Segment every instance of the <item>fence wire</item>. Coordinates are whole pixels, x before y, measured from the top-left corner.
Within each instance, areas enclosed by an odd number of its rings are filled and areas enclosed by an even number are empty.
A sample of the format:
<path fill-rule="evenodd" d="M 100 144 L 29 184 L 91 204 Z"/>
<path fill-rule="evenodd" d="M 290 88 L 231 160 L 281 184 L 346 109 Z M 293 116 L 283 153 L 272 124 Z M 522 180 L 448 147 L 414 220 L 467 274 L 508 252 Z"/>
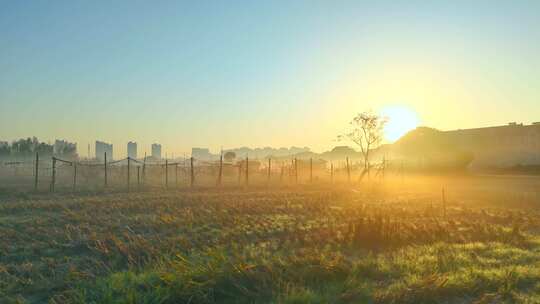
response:
<path fill-rule="evenodd" d="M 330 183 L 342 181 L 350 182 L 363 179 L 367 172 L 363 167 L 357 164 L 351 164 L 348 160 L 327 166 L 320 163 L 314 166 L 312 160 L 254 160 L 242 159 L 235 163 L 219 161 L 213 162 L 197 160 L 193 158 L 182 161 L 152 161 L 136 159 L 129 157 L 117 160 L 97 162 L 62 159 L 57 157 L 52 157 L 48 159 L 0 162 L 0 189 L 13 187 L 15 188 L 40 190 L 47 189 L 51 191 L 66 189 L 130 188 L 143 187 L 190 187 L 266 185 L 283 185 L 315 183 Z M 371 167 L 376 178 L 384 177 L 388 162 L 377 164 Z"/>

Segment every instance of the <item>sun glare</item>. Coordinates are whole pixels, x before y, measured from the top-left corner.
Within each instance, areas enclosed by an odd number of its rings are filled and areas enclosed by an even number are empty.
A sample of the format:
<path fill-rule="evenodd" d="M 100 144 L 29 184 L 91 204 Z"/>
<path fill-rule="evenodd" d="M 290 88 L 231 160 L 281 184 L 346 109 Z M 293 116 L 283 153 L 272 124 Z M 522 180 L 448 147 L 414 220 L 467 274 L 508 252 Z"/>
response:
<path fill-rule="evenodd" d="M 398 105 L 388 106 L 382 109 L 380 113 L 383 117 L 387 117 L 388 121 L 384 129 L 384 135 L 386 140 L 390 142 L 394 142 L 409 131 L 415 129 L 419 125 L 420 121 L 418 116 L 416 112 L 412 109 L 406 106 Z"/>

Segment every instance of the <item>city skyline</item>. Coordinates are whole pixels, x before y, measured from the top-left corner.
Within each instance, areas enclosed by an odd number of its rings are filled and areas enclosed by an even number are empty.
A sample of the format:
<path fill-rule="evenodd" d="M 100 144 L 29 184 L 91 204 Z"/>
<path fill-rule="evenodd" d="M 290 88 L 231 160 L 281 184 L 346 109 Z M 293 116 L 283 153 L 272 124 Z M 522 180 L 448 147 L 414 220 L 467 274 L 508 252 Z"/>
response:
<path fill-rule="evenodd" d="M 208 147 L 214 152 L 222 147 L 307 146 L 319 152 L 336 145 L 335 139 L 356 113 L 371 109 L 379 113 L 394 113 L 393 108 L 405 109 L 415 115 L 404 123 L 399 113 L 389 141 L 418 124 L 445 130 L 505 124 L 510 121 L 534 122 L 540 117 L 540 59 L 540 4 L 523 1 L 432 2 L 410 1 L 405 3 L 348 1 L 337 3 L 313 1 L 254 3 L 240 1 L 232 4 L 203 2 L 184 4 L 167 0 L 159 6 L 149 3 L 120 1 L 113 3 L 60 1 L 56 2 L 5 3 L 0 13 L 0 36 L 4 42 L 0 54 L 0 138 L 5 141 L 32 135 L 50 141 L 61 138 L 78 143 L 81 151 L 96 138 L 116 145 L 115 153 L 126 154 L 126 141 L 134 138 L 148 154 L 152 142 L 160 142 L 168 154 L 188 153 L 191 147 Z"/>
<path fill-rule="evenodd" d="M 275 150 L 290 149 L 299 151 L 289 154 L 292 155 L 306 151 L 317 153 L 326 153 L 337 147 L 349 147 L 359 153 L 359 148 L 353 142 L 339 141 L 335 141 L 334 144 L 325 150 L 315 150 L 308 146 L 301 147 L 297 146 L 284 147 L 284 146 L 258 146 L 243 145 L 235 147 L 220 147 L 214 150 L 205 146 L 191 146 L 188 151 L 179 153 L 170 153 L 159 143 L 154 142 L 151 144 L 142 146 L 142 152 L 139 148 L 139 142 L 132 140 L 118 144 L 98 140 L 94 141 L 93 149 L 88 148 L 86 152 L 77 149 L 79 143 L 57 138 L 53 141 L 42 141 L 53 146 L 56 154 L 56 149 L 61 146 L 69 146 L 74 148 L 80 158 L 85 159 L 98 159 L 103 160 L 103 154 L 106 149 L 108 152 L 108 157 L 112 154 L 114 159 L 129 157 L 136 159 L 142 159 L 143 155 L 157 160 L 187 157 L 191 157 L 194 151 L 198 153 L 206 154 L 210 153 L 214 158 L 219 156 L 220 152 L 224 152 L 238 150 L 252 150 L 254 156 L 257 158 L 256 150 Z M 540 126 L 540 121 L 525 122 L 517 121 L 512 121 L 505 124 L 486 126 L 480 126 L 469 128 L 460 128 L 444 130 L 435 129 L 428 126 L 418 125 L 415 129 L 419 129 L 426 128 L 449 133 L 465 131 L 488 130 L 504 127 L 519 127 Z M 383 142 L 382 145 L 391 144 L 402 138 L 414 129 L 412 129 L 398 138 L 390 142 Z M 0 139 L 0 144 L 4 144 L 8 145 L 14 141 Z M 119 148 L 113 149 L 114 146 L 122 148 L 122 144 L 127 147 L 124 152 Z M 133 145 L 132 150 L 134 154 L 130 155 L 130 145 Z M 242 157 L 247 156 L 244 151 Z M 537 136 L 534 132 L 531 136 Z M 31 138 L 33 137 L 26 137 L 20 139 Z"/>

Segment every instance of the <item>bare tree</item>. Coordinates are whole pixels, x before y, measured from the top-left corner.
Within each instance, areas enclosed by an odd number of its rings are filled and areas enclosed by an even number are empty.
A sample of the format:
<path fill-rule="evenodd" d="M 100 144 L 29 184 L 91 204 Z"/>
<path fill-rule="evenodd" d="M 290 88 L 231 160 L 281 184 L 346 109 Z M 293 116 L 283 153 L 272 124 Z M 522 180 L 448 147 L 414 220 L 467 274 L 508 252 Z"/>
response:
<path fill-rule="evenodd" d="M 347 138 L 360 147 L 364 160 L 364 172 L 368 174 L 369 178 L 370 164 L 369 158 L 371 150 L 380 144 L 383 138 L 383 129 L 387 121 L 387 119 L 369 111 L 357 114 L 350 123 L 350 129 L 344 134 L 337 138 L 342 139 Z"/>

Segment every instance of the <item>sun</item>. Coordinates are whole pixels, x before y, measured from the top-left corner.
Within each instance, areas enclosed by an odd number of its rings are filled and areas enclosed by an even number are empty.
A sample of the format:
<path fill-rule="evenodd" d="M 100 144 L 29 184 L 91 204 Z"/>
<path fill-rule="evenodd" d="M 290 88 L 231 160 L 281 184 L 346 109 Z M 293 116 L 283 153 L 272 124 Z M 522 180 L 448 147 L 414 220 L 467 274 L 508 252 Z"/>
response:
<path fill-rule="evenodd" d="M 384 136 L 386 140 L 390 142 L 394 142 L 404 135 L 409 131 L 415 129 L 420 124 L 420 120 L 417 114 L 414 110 L 409 107 L 401 105 L 394 105 L 390 106 L 386 106 L 380 111 L 380 115 L 387 118 L 388 121 L 384 129 Z"/>

